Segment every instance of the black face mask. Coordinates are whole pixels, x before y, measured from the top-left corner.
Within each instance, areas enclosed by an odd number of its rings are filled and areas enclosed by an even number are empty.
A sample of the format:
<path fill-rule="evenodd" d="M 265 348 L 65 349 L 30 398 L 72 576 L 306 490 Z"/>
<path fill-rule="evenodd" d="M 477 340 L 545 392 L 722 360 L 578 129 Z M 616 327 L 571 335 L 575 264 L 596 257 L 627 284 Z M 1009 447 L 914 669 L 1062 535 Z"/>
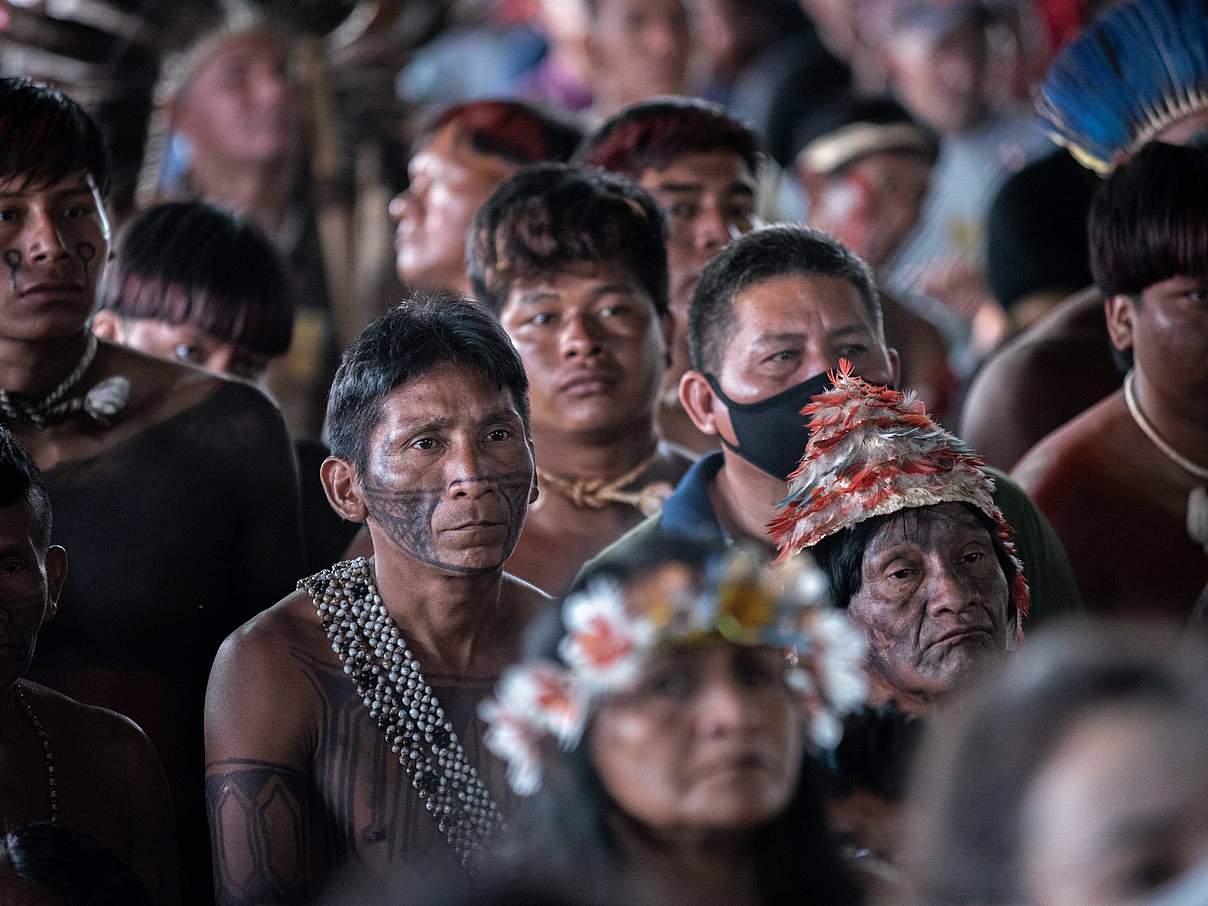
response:
<path fill-rule="evenodd" d="M 833 385 L 824 371 L 763 401 L 746 404 L 736 403 L 726 396 L 713 375 L 704 375 L 713 391 L 728 409 L 738 446 L 731 445 L 722 437 L 721 442 L 732 451 L 765 472 L 787 482 L 789 476 L 797 467 L 806 447 L 810 435 L 808 417 L 800 414 L 812 397 L 831 389 Z"/>

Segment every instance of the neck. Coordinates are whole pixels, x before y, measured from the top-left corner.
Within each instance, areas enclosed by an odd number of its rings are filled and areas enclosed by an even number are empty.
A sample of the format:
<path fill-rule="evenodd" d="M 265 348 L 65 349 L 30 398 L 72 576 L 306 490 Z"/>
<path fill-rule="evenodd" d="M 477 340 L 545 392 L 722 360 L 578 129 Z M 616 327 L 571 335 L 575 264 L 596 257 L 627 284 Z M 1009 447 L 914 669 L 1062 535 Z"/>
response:
<path fill-rule="evenodd" d="M 1161 439 L 1176 451 L 1199 466 L 1208 467 L 1208 402 L 1193 393 L 1184 393 L 1148 381 L 1142 372 L 1134 371 L 1133 386 L 1137 403 L 1142 415 Z"/>
<path fill-rule="evenodd" d="M 902 713 L 913 718 L 926 718 L 935 712 L 935 701 L 932 697 L 918 694 L 913 694 L 891 686 L 874 669 L 868 670 L 869 690 L 866 702 L 867 706 L 873 708 L 884 707 L 894 702 Z"/>
<path fill-rule="evenodd" d="M 0 339 L 0 389 L 32 397 L 40 397 L 51 391 L 72 372 L 84 353 L 87 340 L 86 330 L 82 329 L 69 337 L 51 340 L 20 340 Z"/>
<path fill-rule="evenodd" d="M 484 668 L 492 663 L 500 642 L 494 630 L 498 625 L 503 567 L 488 573 L 470 576 L 454 575 L 392 551 L 385 556 L 374 558 L 376 585 L 390 615 L 405 636 L 425 671 L 463 675 L 479 675 L 493 671 Z M 370 526 L 376 552 L 384 549 L 382 541 Z"/>
<path fill-rule="evenodd" d="M 297 173 L 291 161 L 281 159 L 261 162 L 226 161 L 209 155 L 200 155 L 191 164 L 189 178 L 194 190 L 204 198 L 220 202 L 238 212 L 247 215 L 272 237 L 280 231 L 293 194 Z"/>
<path fill-rule="evenodd" d="M 784 482 L 759 469 L 723 446 L 724 465 L 718 472 L 710 491 L 710 497 L 720 520 L 733 532 L 746 538 L 770 545 L 767 526 L 775 514 L 776 505 L 786 496 L 787 488 Z"/>
<path fill-rule="evenodd" d="M 654 454 L 659 442 L 652 414 L 635 425 L 627 425 L 624 430 L 611 432 L 606 436 L 562 432 L 533 425 L 533 442 L 537 461 L 545 472 L 570 480 L 609 480 L 623 475 Z"/>

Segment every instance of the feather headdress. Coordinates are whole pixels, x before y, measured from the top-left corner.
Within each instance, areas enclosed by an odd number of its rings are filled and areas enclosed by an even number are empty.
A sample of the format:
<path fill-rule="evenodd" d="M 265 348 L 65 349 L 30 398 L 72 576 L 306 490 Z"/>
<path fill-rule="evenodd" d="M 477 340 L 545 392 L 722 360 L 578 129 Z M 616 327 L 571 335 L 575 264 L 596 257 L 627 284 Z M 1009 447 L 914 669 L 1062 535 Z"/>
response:
<path fill-rule="evenodd" d="M 479 714 L 488 727 L 484 740 L 489 749 L 508 763 L 508 780 L 519 796 L 536 792 L 555 740 L 566 751 L 576 746 L 594 706 L 606 695 L 631 687 L 657 646 L 716 638 L 743 645 L 771 646 L 785 651 L 786 687 L 805 713 L 813 744 L 833 749 L 842 734 L 841 717 L 863 703 L 868 688 L 864 674 L 865 641 L 843 612 L 827 605 L 827 580 L 807 554 L 793 559 L 783 567 L 775 567 L 757 550 L 738 548 L 699 581 L 686 565 L 672 561 L 655 568 L 643 579 L 624 584 L 598 578 L 564 601 L 561 619 L 566 632 L 558 647 L 558 660 L 527 662 L 506 671 L 493 698 L 482 703 Z"/>
<path fill-rule="evenodd" d="M 1067 148 L 1085 166 L 1101 174 L 1109 173 L 1124 159 L 1180 118 L 1208 108 L 1208 0 L 1131 0 L 1114 7 L 1059 53 L 1042 85 L 1036 106 L 1049 125 L 1053 140 Z"/>
<path fill-rule="evenodd" d="M 1014 553 L 1013 532 L 993 498 L 994 480 L 982 469 L 983 463 L 963 442 L 934 422 L 917 396 L 874 385 L 852 374 L 851 362 L 841 358 L 839 371 L 830 375 L 834 388 L 818 395 L 802 410 L 810 419 L 810 438 L 798 468 L 790 475 L 788 491 L 768 529 L 784 560 L 837 532 L 871 518 L 913 508 L 952 502 L 969 503 L 984 513 L 996 524 L 998 538 L 1016 566 L 1011 593 L 1020 618 L 1028 612 L 1029 595 L 1021 564 Z"/>

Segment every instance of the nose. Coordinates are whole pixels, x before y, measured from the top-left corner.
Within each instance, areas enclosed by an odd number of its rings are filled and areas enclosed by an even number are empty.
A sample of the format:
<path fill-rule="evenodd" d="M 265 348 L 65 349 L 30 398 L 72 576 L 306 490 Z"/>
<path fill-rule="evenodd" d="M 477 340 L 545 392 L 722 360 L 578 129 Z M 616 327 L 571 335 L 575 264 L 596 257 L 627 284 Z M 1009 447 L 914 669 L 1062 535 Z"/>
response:
<path fill-rule="evenodd" d="M 390 217 L 396 224 L 401 222 L 407 214 L 408 209 L 413 203 L 413 195 L 411 189 L 408 189 L 395 196 L 388 204 L 388 212 Z"/>
<path fill-rule="evenodd" d="M 479 451 L 473 443 L 465 442 L 452 446 L 446 460 L 446 475 L 450 497 L 464 499 L 479 499 L 497 490 L 495 479 L 483 474 Z"/>
<path fill-rule="evenodd" d="M 668 62 L 676 60 L 681 55 L 682 35 L 683 30 L 675 21 L 661 20 L 656 23 L 652 23 L 646 30 L 644 43 L 648 53 L 655 57 Z"/>
<path fill-rule="evenodd" d="M 589 359 L 599 355 L 603 350 L 603 346 L 597 334 L 595 320 L 578 313 L 566 316 L 559 338 L 559 350 L 563 360 Z"/>
<path fill-rule="evenodd" d="M 699 251 L 712 253 L 718 250 L 730 240 L 731 226 L 718 206 L 706 206 L 701 211 L 694 225 L 694 246 Z"/>
<path fill-rule="evenodd" d="M 70 254 L 64 239 L 50 212 L 43 210 L 30 211 L 27 232 L 28 237 L 27 256 L 30 260 L 40 262 L 51 262 L 67 258 Z"/>
<path fill-rule="evenodd" d="M 737 683 L 734 677 L 728 675 L 723 677 L 716 677 L 702 687 L 695 703 L 698 728 L 702 736 L 723 735 L 749 731 L 757 723 L 760 716 L 760 709 L 754 706 L 744 688 Z"/>
<path fill-rule="evenodd" d="M 945 612 L 959 613 L 974 605 L 979 597 L 976 588 L 955 564 L 939 561 L 933 562 L 928 571 L 927 606 L 929 614 L 934 616 Z"/>

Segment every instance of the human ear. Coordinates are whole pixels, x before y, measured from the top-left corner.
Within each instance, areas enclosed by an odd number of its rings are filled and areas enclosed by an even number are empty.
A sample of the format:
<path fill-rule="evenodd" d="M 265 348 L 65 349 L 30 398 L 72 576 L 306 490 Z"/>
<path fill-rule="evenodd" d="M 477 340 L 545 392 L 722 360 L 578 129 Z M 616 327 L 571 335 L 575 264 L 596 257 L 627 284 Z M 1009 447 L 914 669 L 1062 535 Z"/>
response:
<path fill-rule="evenodd" d="M 353 465 L 335 456 L 329 456 L 320 467 L 320 479 L 331 508 L 344 520 L 355 523 L 364 523 L 368 516 L 368 510 L 364 502 L 360 480 Z"/>
<path fill-rule="evenodd" d="M 44 560 L 44 566 L 47 578 L 48 592 L 48 598 L 43 623 L 51 621 L 57 613 L 57 603 L 63 587 L 67 573 L 67 554 L 65 549 L 58 545 L 51 545 L 47 550 Z"/>
<path fill-rule="evenodd" d="M 1115 348 L 1122 352 L 1130 350 L 1133 344 L 1133 332 L 1136 301 L 1131 297 L 1124 294 L 1117 294 L 1105 298 L 1104 305 L 1108 333 Z"/>
<path fill-rule="evenodd" d="M 126 344 L 126 334 L 122 318 L 110 309 L 100 309 L 93 316 L 91 323 L 92 332 L 99 338 L 122 344 Z"/>
<path fill-rule="evenodd" d="M 716 395 L 703 374 L 694 370 L 687 370 L 680 379 L 679 388 L 679 397 L 683 408 L 697 429 L 707 435 L 719 434 L 715 409 Z"/>
<path fill-rule="evenodd" d="M 901 365 L 900 356 L 896 348 L 891 347 L 887 347 L 887 356 L 890 367 L 890 372 L 891 386 L 896 388 L 900 387 L 901 377 Z"/>

